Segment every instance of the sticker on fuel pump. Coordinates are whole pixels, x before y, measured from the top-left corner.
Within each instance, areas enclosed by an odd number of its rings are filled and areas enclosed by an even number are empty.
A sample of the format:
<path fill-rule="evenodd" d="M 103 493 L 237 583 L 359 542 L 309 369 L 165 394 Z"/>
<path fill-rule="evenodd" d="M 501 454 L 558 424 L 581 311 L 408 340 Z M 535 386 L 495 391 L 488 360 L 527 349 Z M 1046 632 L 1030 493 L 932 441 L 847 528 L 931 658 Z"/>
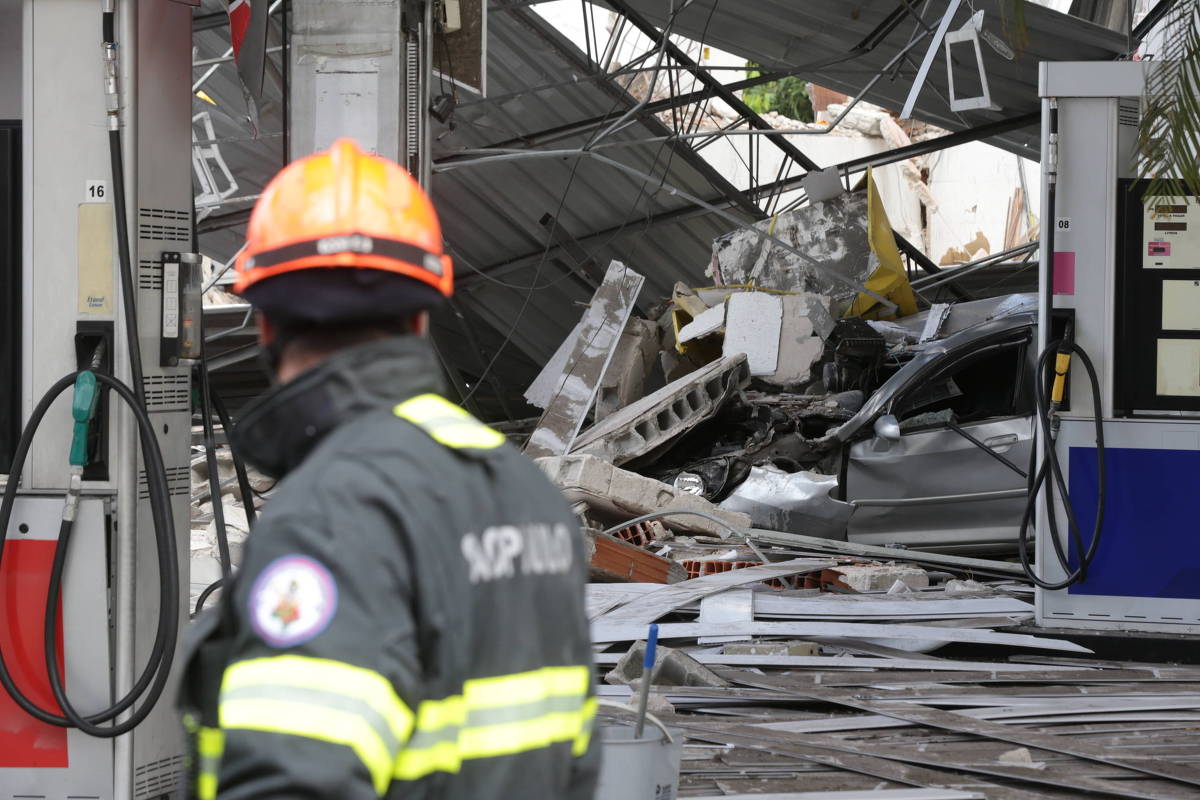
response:
<path fill-rule="evenodd" d="M 99 179 L 90 179 L 85 181 L 85 189 L 83 202 L 88 203 L 100 203 L 109 202 L 108 181 Z"/>

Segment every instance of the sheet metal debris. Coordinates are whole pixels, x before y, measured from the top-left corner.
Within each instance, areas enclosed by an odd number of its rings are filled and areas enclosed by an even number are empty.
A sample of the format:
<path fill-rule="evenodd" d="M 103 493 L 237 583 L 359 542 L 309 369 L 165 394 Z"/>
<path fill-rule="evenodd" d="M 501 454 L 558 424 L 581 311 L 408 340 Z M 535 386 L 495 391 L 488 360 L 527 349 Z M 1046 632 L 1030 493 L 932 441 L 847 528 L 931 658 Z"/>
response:
<path fill-rule="evenodd" d="M 966 596 L 935 586 L 900 595 L 871 592 L 847 594 L 772 588 L 763 583 L 718 586 L 737 572 L 660 587 L 630 585 L 588 588 L 600 674 L 637 659 L 646 621 L 654 618 L 680 663 L 675 682 L 656 681 L 651 691 L 667 711 L 665 723 L 686 733 L 681 797 L 797 794 L 821 785 L 832 792 L 911 790 L 915 792 L 972 791 L 982 797 L 1021 800 L 1042 797 L 1106 796 L 1156 799 L 1200 797 L 1199 742 L 1192 732 L 1200 717 L 1200 667 L 1165 665 L 1151 667 L 1088 659 L 1082 644 L 1010 631 L 1015 620 L 1028 619 L 1032 606 L 1010 592 L 1011 582 L 979 581 L 980 590 Z M 895 642 L 936 637 L 968 658 L 853 655 L 854 639 Z M 1052 666 L 1008 661 L 1010 654 L 1032 648 L 1074 652 Z M 600 696 L 620 701 L 632 696 L 627 686 L 600 686 Z M 737 635 L 742 643 L 702 642 L 701 636 Z M 812 643 L 812 656 L 786 653 L 796 643 Z M 792 759 L 802 759 L 815 773 L 795 774 Z M 711 621 L 714 607 L 729 621 Z M 749 647 L 763 648 L 768 654 L 746 655 Z M 636 674 L 612 679 L 627 684 Z M 729 685 L 713 685 L 710 673 Z"/>
<path fill-rule="evenodd" d="M 772 465 L 752 467 L 748 476 L 719 506 L 724 509 L 748 513 L 756 527 L 845 540 L 846 528 L 854 507 L 829 496 L 837 487 L 837 477 L 808 471 L 789 473 Z"/>

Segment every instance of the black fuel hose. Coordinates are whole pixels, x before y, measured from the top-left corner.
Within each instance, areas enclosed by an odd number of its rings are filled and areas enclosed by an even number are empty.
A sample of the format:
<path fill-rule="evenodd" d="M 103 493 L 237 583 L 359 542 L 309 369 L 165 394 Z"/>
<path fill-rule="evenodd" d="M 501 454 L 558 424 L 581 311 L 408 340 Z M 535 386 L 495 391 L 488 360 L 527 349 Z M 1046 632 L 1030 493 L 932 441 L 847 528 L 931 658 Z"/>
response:
<path fill-rule="evenodd" d="M 1031 454 L 1027 502 L 1019 530 L 1018 551 L 1025 574 L 1036 586 L 1050 590 L 1063 589 L 1084 581 L 1100 544 L 1105 512 L 1106 478 L 1105 449 L 1100 387 L 1096 370 L 1087 352 L 1073 342 L 1054 341 L 1049 343 L 1038 359 L 1034 382 L 1036 401 L 1036 412 L 1041 434 L 1038 438 L 1043 456 L 1041 468 L 1035 472 L 1037 449 Z M 1097 467 L 1097 498 L 1095 508 L 1095 520 L 1090 539 L 1085 545 L 1063 473 L 1057 450 L 1047 395 L 1054 378 L 1054 367 L 1051 357 L 1066 351 L 1078 357 L 1087 372 L 1092 393 Z M 1056 558 L 1065 575 L 1061 581 L 1049 581 L 1039 576 L 1030 562 L 1028 553 L 1029 527 L 1035 517 L 1038 499 L 1044 488 L 1046 499 L 1046 514 L 1047 528 Z M 1055 487 L 1062 501 L 1068 525 L 1068 533 L 1079 557 L 1078 566 L 1072 567 L 1060 535 L 1054 499 Z"/>
<path fill-rule="evenodd" d="M 254 505 L 254 495 L 243 460 L 239 456 L 233 443 L 231 434 L 233 423 L 221 398 L 211 387 L 206 360 L 202 360 L 198 368 L 203 408 L 206 457 L 209 473 L 210 494 L 213 504 L 222 573 L 221 577 L 205 588 L 197 599 L 192 615 L 198 615 L 213 592 L 225 584 L 232 577 L 232 566 L 224 517 L 223 508 L 219 510 L 221 493 L 215 455 L 215 437 L 212 426 L 211 411 L 215 411 L 225 431 L 229 448 L 249 526 L 253 528 L 256 521 L 256 511 Z"/>
<path fill-rule="evenodd" d="M 239 455 L 232 439 L 233 422 L 223 401 L 218 393 L 211 391 L 212 403 L 225 432 L 239 486 L 239 491 L 243 500 L 249 526 L 253 528 L 257 519 L 257 512 L 253 502 L 255 493 L 250 483 L 244 461 Z"/>
<path fill-rule="evenodd" d="M 250 483 L 250 476 L 246 472 L 246 462 L 238 455 L 238 451 L 233 443 L 233 421 L 229 416 L 229 412 L 221 398 L 216 392 L 212 392 L 212 406 L 217 412 L 217 419 L 221 421 L 221 426 L 224 430 L 229 446 L 229 457 L 233 459 L 233 471 L 238 477 L 238 490 L 241 494 L 241 504 L 246 506 L 246 521 L 252 529 L 258 520 L 258 512 L 254 507 L 254 490 Z"/>
<path fill-rule="evenodd" d="M 108 708 L 85 716 L 78 713 L 68 700 L 59 670 L 56 632 L 63 575 L 74 521 L 64 519 L 60 529 L 47 595 L 44 650 L 51 689 L 62 711 L 62 715 L 38 707 L 17 687 L 0 653 L 0 683 L 20 708 L 41 722 L 60 727 L 75 727 L 92 736 L 108 739 L 129 732 L 145 719 L 161 696 L 170 672 L 178 637 L 178 599 L 180 595 L 180 572 L 165 469 L 152 422 L 131 388 L 113 376 L 97 372 L 96 379 L 112 390 L 128 405 L 137 422 L 153 519 L 160 584 L 159 613 L 155 638 L 145 668 L 127 695 Z M 35 434 L 53 402 L 76 381 L 79 371 L 65 376 L 51 386 L 34 409 L 18 442 L 0 508 L 0 560 L 3 555 L 20 477 Z M 106 727 L 99 727 L 135 705 L 140 698 L 141 704 L 126 721 Z"/>
<path fill-rule="evenodd" d="M 198 369 L 200 380 L 203 433 L 209 486 L 215 526 L 222 580 L 228 580 L 232 574 L 232 562 L 228 539 L 216 452 L 214 427 L 212 422 L 213 408 L 211 392 L 206 365 L 202 358 Z M 203 325 L 199 335 L 204 336 Z"/>
<path fill-rule="evenodd" d="M 224 578 L 218 578 L 204 589 L 198 597 L 195 606 L 192 616 L 199 615 L 203 610 L 206 602 L 213 593 L 224 585 Z"/>

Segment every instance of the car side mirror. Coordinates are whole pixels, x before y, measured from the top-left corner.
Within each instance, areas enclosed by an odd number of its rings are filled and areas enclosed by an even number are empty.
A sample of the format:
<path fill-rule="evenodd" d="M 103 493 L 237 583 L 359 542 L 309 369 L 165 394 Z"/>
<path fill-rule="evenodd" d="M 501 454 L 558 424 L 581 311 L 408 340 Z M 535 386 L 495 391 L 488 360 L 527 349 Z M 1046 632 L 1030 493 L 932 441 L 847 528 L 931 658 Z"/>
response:
<path fill-rule="evenodd" d="M 888 442 L 896 442 L 900 440 L 901 436 L 900 424 L 894 415 L 888 414 L 877 418 L 874 423 L 874 432 L 877 437 Z"/>

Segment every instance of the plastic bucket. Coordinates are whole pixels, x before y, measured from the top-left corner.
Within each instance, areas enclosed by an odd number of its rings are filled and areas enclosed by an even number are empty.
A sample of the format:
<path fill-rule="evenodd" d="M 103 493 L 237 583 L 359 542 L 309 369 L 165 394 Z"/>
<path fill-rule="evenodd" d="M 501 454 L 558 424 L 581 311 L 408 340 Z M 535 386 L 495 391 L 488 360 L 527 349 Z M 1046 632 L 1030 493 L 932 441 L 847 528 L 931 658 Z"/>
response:
<path fill-rule="evenodd" d="M 641 738 L 635 738 L 633 725 L 611 724 L 598 727 L 602 750 L 602 760 L 595 800 L 675 800 L 678 787 L 683 740 L 682 731 L 648 725 Z"/>

